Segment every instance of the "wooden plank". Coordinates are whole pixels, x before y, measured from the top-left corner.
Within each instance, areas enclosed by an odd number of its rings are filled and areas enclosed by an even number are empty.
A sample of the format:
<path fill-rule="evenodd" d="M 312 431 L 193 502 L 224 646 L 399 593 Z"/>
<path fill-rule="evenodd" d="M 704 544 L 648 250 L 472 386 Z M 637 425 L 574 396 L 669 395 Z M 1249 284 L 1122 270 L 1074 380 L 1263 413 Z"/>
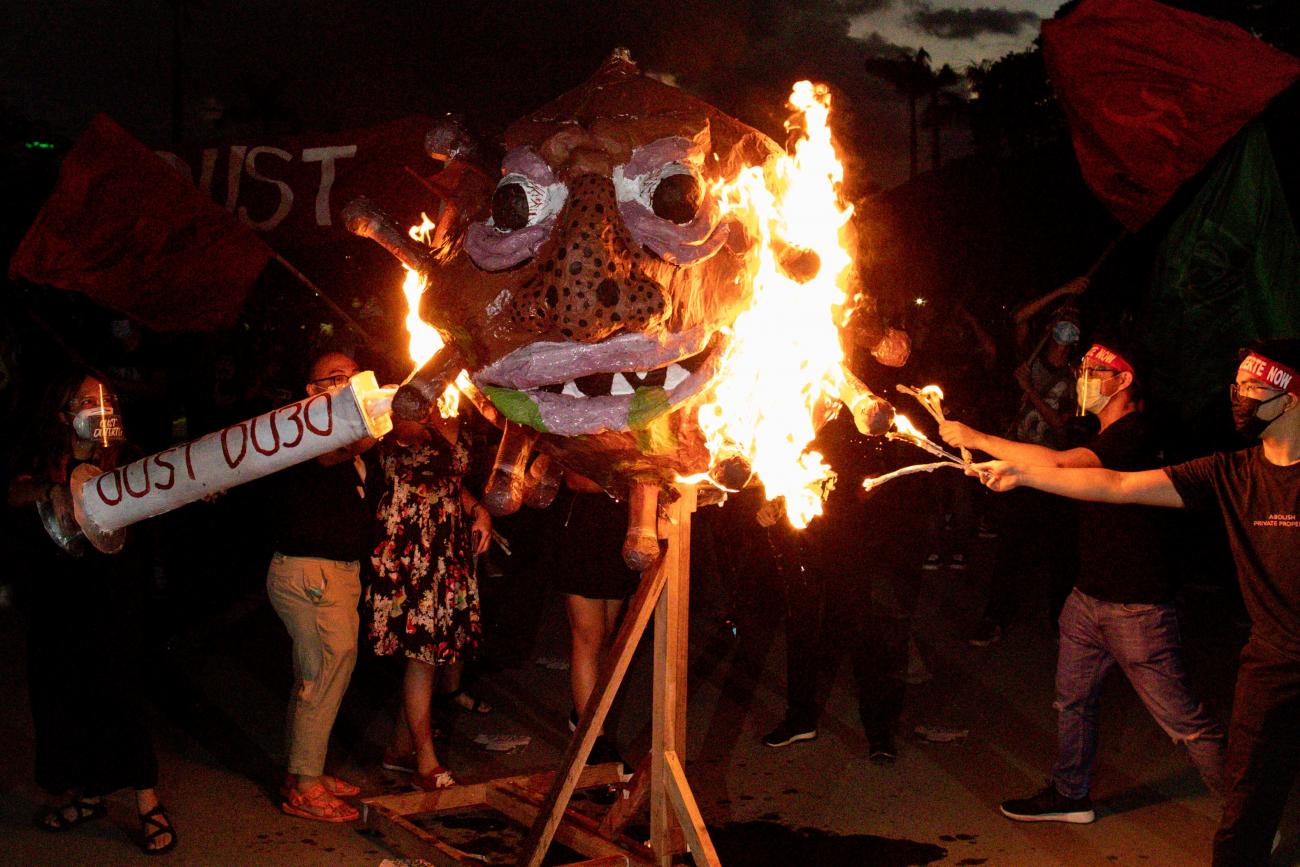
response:
<path fill-rule="evenodd" d="M 552 785 L 556 775 L 553 771 L 515 776 L 470 784 L 463 784 L 435 792 L 420 791 L 372 796 L 361 801 L 364 819 L 370 806 L 381 806 L 400 815 L 406 816 L 474 806 L 485 803 L 489 787 L 496 785 L 509 785 L 544 792 Z M 617 763 L 604 763 L 599 765 L 586 766 L 579 776 L 575 788 L 616 784 L 621 782 Z"/>
<path fill-rule="evenodd" d="M 388 843 L 404 854 L 410 850 L 400 844 L 401 840 L 414 841 L 414 854 L 429 861 L 438 867 L 462 867 L 469 863 L 479 863 L 464 857 L 465 853 L 441 841 L 434 835 L 416 825 L 391 809 L 378 805 L 371 805 L 366 817 L 367 826 L 379 831 L 388 839 Z"/>
<path fill-rule="evenodd" d="M 720 862 L 697 804 L 692 793 L 683 767 L 676 753 L 670 751 L 664 757 L 669 773 L 669 793 L 677 813 L 696 867 L 720 867 Z"/>
<path fill-rule="evenodd" d="M 649 797 L 651 753 L 647 753 L 639 762 L 633 774 L 627 790 L 622 798 L 615 801 L 600 824 L 600 833 L 608 839 L 614 839 L 623 833 L 627 825 L 645 805 Z"/>
<path fill-rule="evenodd" d="M 640 637 L 644 631 L 664 586 L 666 557 L 661 557 L 657 563 L 643 574 L 613 645 L 604 660 L 588 706 L 567 749 L 562 763 L 541 810 L 526 839 L 519 864 L 523 867 L 540 867 L 570 799 L 578 778 L 630 663 Z"/>
<path fill-rule="evenodd" d="M 666 575 L 655 616 L 650 801 L 650 843 L 660 867 L 670 867 L 674 856 L 673 835 L 676 820 L 668 794 L 669 773 L 664 762 L 664 755 L 675 750 L 680 737 L 678 726 L 679 712 L 684 701 L 684 683 L 685 667 L 681 658 L 683 615 L 681 586 L 689 577 L 681 572 L 683 550 L 689 549 L 690 512 L 683 508 L 683 499 L 680 495 L 668 508 L 669 526 L 667 551 L 663 557 Z"/>
<path fill-rule="evenodd" d="M 562 867 L 630 867 L 632 862 L 625 856 L 620 855 L 591 859 L 578 862 L 572 862 Z"/>
<path fill-rule="evenodd" d="M 564 845 L 590 858 L 622 857 L 634 864 L 650 866 L 651 862 L 647 854 L 637 853 L 631 850 L 643 848 L 632 844 L 627 847 L 606 839 L 599 834 L 597 824 L 589 818 L 568 809 L 563 817 L 564 821 L 557 825 L 554 838 Z M 489 805 L 520 824 L 527 825 L 533 824 L 545 805 L 544 799 L 534 798 L 524 790 L 506 786 L 493 788 L 489 793 Z"/>

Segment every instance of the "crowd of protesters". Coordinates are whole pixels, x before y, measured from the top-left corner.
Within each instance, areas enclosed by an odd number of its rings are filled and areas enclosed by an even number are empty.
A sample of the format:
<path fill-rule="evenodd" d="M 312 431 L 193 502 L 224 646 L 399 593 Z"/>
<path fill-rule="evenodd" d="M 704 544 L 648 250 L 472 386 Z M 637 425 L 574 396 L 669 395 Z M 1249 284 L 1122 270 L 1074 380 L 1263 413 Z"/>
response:
<path fill-rule="evenodd" d="M 1096 819 L 1090 796 L 1102 680 L 1119 667 L 1163 731 L 1183 746 L 1210 790 L 1224 799 L 1223 823 L 1215 837 L 1215 864 L 1255 864 L 1267 859 L 1284 803 L 1300 766 L 1300 623 L 1293 535 L 1300 496 L 1300 350 L 1296 341 L 1265 341 L 1244 356 L 1232 389 L 1232 411 L 1244 436 L 1264 443 L 1244 450 L 1162 468 L 1161 445 L 1144 413 L 1144 358 L 1129 342 L 1088 329 L 1070 300 L 1088 287 L 1077 279 L 1015 311 L 1005 324 L 958 309 L 958 316 L 941 323 L 920 303 L 907 324 L 915 346 L 910 358 L 884 364 L 857 347 L 849 366 L 882 395 L 892 384 L 941 382 L 950 416 L 934 434 L 976 458 L 971 468 L 993 495 L 956 473 L 911 475 L 868 494 L 855 482 L 915 461 L 907 446 L 868 440 L 845 413 L 823 427 L 815 445 L 846 480 L 830 492 L 824 517 L 796 533 L 773 505 L 738 496 L 725 520 L 762 535 L 762 559 L 785 604 L 786 713 L 762 743 L 777 749 L 816 739 L 822 682 L 834 648 L 850 656 L 869 759 L 886 765 L 895 757 L 906 684 L 920 663 L 912 633 L 923 569 L 963 570 L 976 526 L 997 540 L 985 606 L 965 638 L 976 648 L 991 648 L 1017 620 L 1035 617 L 1022 603 L 1046 595 L 1045 618 L 1057 635 L 1058 751 L 1048 787 L 999 810 L 1013 820 L 1086 823 Z M 294 682 L 287 713 L 281 809 L 308 820 L 347 822 L 359 816 L 349 802 L 361 789 L 326 772 L 326 747 L 360 648 L 404 660 L 396 722 L 382 765 L 430 791 L 456 785 L 435 744 L 437 705 L 482 714 L 492 707 L 464 690 L 462 673 L 483 642 L 477 565 L 493 534 L 487 510 L 475 499 L 475 466 L 486 459 L 477 416 L 402 425 L 378 446 L 369 440 L 262 481 L 279 507 L 259 527 L 271 556 L 266 595 L 291 637 Z M 29 692 L 36 733 L 36 782 L 51 797 L 38 825 L 58 832 L 104 816 L 103 796 L 134 788 L 146 853 L 168 852 L 180 839 L 155 791 L 159 767 L 143 722 L 144 598 L 166 586 L 148 560 L 169 555 L 130 541 L 119 555 L 101 555 L 66 520 L 67 478 L 81 461 L 105 468 L 122 463 L 121 405 L 127 403 L 128 430 L 149 431 L 155 440 L 187 432 L 158 418 L 137 427 L 129 420 L 158 391 L 128 323 L 112 330 L 119 354 L 107 377 L 84 365 L 51 376 L 21 447 L 10 449 L 8 504 L 25 514 L 38 511 L 50 538 L 27 563 L 58 582 L 29 581 Z M 1174 600 L 1179 590 L 1160 506 L 1218 511 L 1227 527 L 1247 612 L 1254 626 L 1244 654 L 1227 735 L 1190 686 Z M 561 534 L 550 561 L 539 558 L 564 597 L 573 655 L 569 661 L 574 726 L 589 700 L 601 659 L 638 577 L 618 557 L 622 511 L 588 481 L 570 474 L 551 531 Z M 312 353 L 293 389 L 238 379 L 236 351 L 212 359 L 211 397 L 189 422 L 204 428 L 346 383 L 358 362 L 347 352 Z M 622 761 L 612 740 L 601 735 L 591 761 Z M 104 722 L 87 739 L 76 725 L 90 705 Z M 1016 331 L 1015 341 L 994 338 L 997 328 Z M 518 551 L 538 549 L 516 534 Z"/>

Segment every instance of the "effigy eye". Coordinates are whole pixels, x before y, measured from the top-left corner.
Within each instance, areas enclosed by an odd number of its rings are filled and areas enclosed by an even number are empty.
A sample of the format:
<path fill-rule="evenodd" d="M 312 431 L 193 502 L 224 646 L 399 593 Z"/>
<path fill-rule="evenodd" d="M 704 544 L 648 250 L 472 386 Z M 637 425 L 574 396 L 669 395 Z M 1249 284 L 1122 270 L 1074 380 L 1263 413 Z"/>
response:
<path fill-rule="evenodd" d="M 517 182 L 509 182 L 500 184 L 494 193 L 492 201 L 492 214 L 494 226 L 503 231 L 512 231 L 526 227 L 529 223 L 530 217 L 529 201 L 527 193 L 522 184 Z"/>
<path fill-rule="evenodd" d="M 695 218 L 700 206 L 702 195 L 699 182 L 691 173 L 671 174 L 661 179 L 654 189 L 651 199 L 652 211 L 660 218 L 679 224 L 688 223 Z"/>

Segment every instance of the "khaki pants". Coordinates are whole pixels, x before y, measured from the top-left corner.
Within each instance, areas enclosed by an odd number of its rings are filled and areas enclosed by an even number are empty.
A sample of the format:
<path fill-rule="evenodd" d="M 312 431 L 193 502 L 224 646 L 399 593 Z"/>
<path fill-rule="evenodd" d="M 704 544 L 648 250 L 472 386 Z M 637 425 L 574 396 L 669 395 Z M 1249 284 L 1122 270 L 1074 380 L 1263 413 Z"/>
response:
<path fill-rule="evenodd" d="M 356 662 L 359 623 L 358 606 L 360 594 L 360 563 L 274 554 L 268 571 L 267 590 L 270 602 L 288 630 L 293 643 L 295 682 L 286 719 L 289 773 L 312 776 L 323 773 L 330 732 Z"/>

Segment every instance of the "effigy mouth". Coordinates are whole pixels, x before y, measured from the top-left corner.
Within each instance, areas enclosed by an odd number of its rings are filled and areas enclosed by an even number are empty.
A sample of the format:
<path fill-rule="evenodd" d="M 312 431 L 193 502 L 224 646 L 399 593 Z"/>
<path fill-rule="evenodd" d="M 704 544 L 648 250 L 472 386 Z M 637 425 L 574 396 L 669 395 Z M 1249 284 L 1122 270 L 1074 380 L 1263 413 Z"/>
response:
<path fill-rule="evenodd" d="M 636 429 L 700 393 L 715 378 L 721 361 L 723 338 L 700 328 L 674 334 L 623 333 L 594 344 L 571 342 L 537 342 L 528 344 L 472 375 L 475 385 L 511 420 L 553 434 L 569 436 Z"/>

